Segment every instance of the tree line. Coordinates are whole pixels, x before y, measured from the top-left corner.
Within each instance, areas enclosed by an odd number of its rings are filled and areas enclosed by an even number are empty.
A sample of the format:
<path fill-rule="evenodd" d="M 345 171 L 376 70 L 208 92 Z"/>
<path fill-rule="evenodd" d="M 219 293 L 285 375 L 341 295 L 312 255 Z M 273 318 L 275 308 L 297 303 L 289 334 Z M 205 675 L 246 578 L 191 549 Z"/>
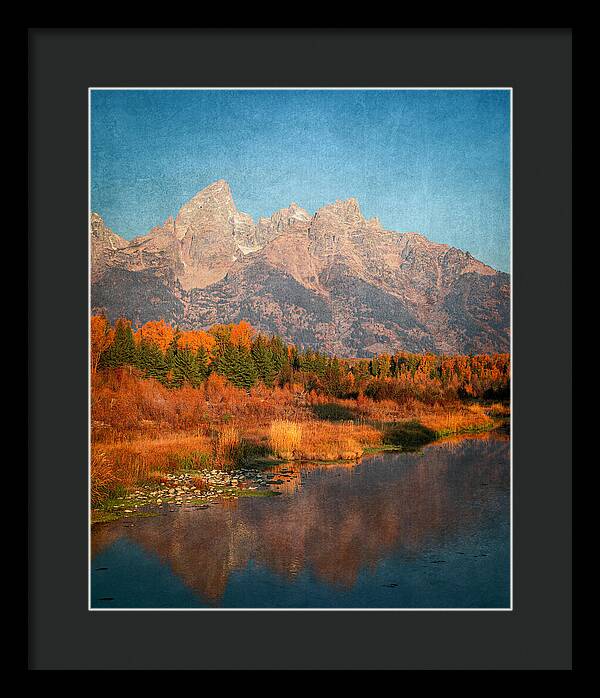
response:
<path fill-rule="evenodd" d="M 435 398 L 450 394 L 460 397 L 508 398 L 509 394 L 510 364 L 509 354 L 453 355 L 415 354 L 401 351 L 390 354 L 379 354 L 367 359 L 349 359 L 336 357 L 311 349 L 302 349 L 283 341 L 281 337 L 257 332 L 248 322 L 214 325 L 208 330 L 181 330 L 161 320 L 149 322 L 135 329 L 127 319 L 121 318 L 111 325 L 103 315 L 92 316 L 90 338 L 92 371 L 130 366 L 139 369 L 145 377 L 153 378 L 169 388 L 177 388 L 187 384 L 198 388 L 212 372 L 223 376 L 236 387 L 248 390 L 260 382 L 269 387 L 301 384 L 305 389 L 340 398 L 355 398 L 361 394 L 374 399 L 401 399 L 410 396 Z"/>

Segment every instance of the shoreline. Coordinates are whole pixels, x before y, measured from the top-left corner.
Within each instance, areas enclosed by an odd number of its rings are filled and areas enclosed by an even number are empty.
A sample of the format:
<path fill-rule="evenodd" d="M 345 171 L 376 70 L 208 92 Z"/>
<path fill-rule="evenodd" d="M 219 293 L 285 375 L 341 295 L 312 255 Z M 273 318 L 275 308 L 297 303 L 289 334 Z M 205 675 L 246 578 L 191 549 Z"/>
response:
<path fill-rule="evenodd" d="M 364 448 L 360 456 L 353 459 L 294 459 L 258 458 L 236 469 L 222 470 L 217 468 L 197 470 L 190 469 L 179 472 L 161 474 L 160 483 L 151 484 L 141 483 L 121 492 L 117 497 L 108 497 L 99 507 L 90 509 L 90 525 L 139 518 L 155 517 L 176 511 L 178 507 L 185 509 L 206 509 L 214 504 L 246 497 L 274 497 L 283 493 L 270 488 L 287 483 L 295 471 L 288 468 L 275 472 L 268 470 L 286 465 L 301 467 L 306 464 L 327 465 L 357 464 L 367 457 L 390 452 L 403 453 L 414 453 L 424 448 L 447 440 L 474 437 L 493 432 L 505 433 L 510 428 L 510 419 L 504 418 L 484 427 L 473 428 L 438 434 L 433 438 L 411 447 L 389 444 Z M 201 488 L 194 483 L 201 479 L 207 484 Z"/>

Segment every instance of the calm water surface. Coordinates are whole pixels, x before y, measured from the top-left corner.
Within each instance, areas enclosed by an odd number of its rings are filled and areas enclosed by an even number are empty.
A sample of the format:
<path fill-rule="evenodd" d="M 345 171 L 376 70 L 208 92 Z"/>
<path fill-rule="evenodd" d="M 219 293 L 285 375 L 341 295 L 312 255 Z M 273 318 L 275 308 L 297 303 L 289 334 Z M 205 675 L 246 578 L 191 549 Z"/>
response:
<path fill-rule="evenodd" d="M 92 608 L 190 608 L 194 607 L 271 608 L 507 608 L 510 603 L 510 470 L 508 437 L 498 434 L 435 443 L 414 454 L 387 453 L 365 458 L 356 465 L 287 465 L 294 475 L 280 487 L 281 497 L 231 499 L 203 510 L 181 507 L 157 517 L 97 524 L 92 527 Z"/>

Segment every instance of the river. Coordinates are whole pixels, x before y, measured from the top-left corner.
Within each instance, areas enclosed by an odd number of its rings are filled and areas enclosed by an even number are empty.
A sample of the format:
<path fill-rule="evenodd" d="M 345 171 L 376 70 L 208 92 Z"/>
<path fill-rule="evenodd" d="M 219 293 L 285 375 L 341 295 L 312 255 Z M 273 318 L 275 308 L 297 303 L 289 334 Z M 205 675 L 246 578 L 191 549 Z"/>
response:
<path fill-rule="evenodd" d="M 288 471 L 284 484 L 274 486 L 281 496 L 229 499 L 204 509 L 181 507 L 158 516 L 93 524 L 91 538 L 91 608 L 507 608 L 510 604 L 510 437 L 494 432 L 480 436 L 451 439 L 432 444 L 415 453 L 384 452 L 351 464 L 289 464 L 278 469 Z"/>

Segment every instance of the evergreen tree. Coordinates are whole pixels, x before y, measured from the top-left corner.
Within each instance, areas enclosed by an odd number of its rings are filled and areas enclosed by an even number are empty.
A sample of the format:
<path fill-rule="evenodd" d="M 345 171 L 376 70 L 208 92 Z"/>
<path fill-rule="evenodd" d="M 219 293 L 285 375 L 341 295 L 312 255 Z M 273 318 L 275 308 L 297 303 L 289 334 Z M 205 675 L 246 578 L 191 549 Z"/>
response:
<path fill-rule="evenodd" d="M 270 350 L 275 371 L 278 373 L 283 370 L 286 365 L 289 364 L 288 349 L 284 342 L 279 336 L 273 335 L 270 339 L 268 346 Z M 295 347 L 292 348 L 292 361 L 297 360 L 298 353 Z"/>
<path fill-rule="evenodd" d="M 162 383 L 166 383 L 166 376 L 168 368 L 165 357 L 159 347 L 155 344 L 142 339 L 138 348 L 137 366 L 149 377 L 154 378 Z"/>
<path fill-rule="evenodd" d="M 311 349 L 307 349 L 304 353 L 300 355 L 299 360 L 300 369 L 305 372 L 315 374 L 321 378 L 325 375 L 328 363 L 328 356 L 315 351 Z"/>
<path fill-rule="evenodd" d="M 314 359 L 314 372 L 321 378 L 325 377 L 329 363 L 329 358 L 325 353 L 316 352 Z"/>
<path fill-rule="evenodd" d="M 272 387 L 275 377 L 278 373 L 271 348 L 267 344 L 263 337 L 260 334 L 253 343 L 251 353 L 258 377 L 267 387 Z"/>
<path fill-rule="evenodd" d="M 257 382 L 257 370 L 250 352 L 240 348 L 238 348 L 238 365 L 239 367 L 237 380 L 233 383 L 248 390 Z"/>
<path fill-rule="evenodd" d="M 379 365 L 377 356 L 376 355 L 370 360 L 369 365 L 369 372 L 371 376 L 376 377 L 379 375 Z"/>
<path fill-rule="evenodd" d="M 206 380 L 211 371 L 210 364 L 209 356 L 207 351 L 205 347 L 201 346 L 198 350 L 196 354 L 196 358 L 199 375 L 201 381 Z"/>
<path fill-rule="evenodd" d="M 257 377 L 257 371 L 251 353 L 239 347 L 228 344 L 221 355 L 215 360 L 215 370 L 219 373 L 224 376 L 234 385 L 241 388 L 249 389 L 256 383 Z"/>
<path fill-rule="evenodd" d="M 299 368 L 302 372 L 308 373 L 313 372 L 314 360 L 314 354 L 311 349 L 307 349 L 307 350 L 299 354 L 298 358 L 298 362 Z"/>
<path fill-rule="evenodd" d="M 335 397 L 341 397 L 343 393 L 343 389 L 342 370 L 341 365 L 337 357 L 335 357 L 329 361 L 324 373 L 323 386 L 327 393 Z"/>
<path fill-rule="evenodd" d="M 291 356 L 289 362 L 285 362 L 295 371 L 299 371 L 301 369 L 300 362 L 300 355 L 297 347 L 293 345 L 291 348 Z"/>
<path fill-rule="evenodd" d="M 193 352 L 187 349 L 174 349 L 172 356 L 172 377 L 171 382 L 174 387 L 181 387 L 185 382 L 189 383 L 192 387 L 197 387 L 202 382 L 203 378 L 200 368 L 197 355 Z"/>
<path fill-rule="evenodd" d="M 115 368 L 127 365 L 135 365 L 137 357 L 137 350 L 132 330 L 131 325 L 126 319 L 118 319 L 115 325 L 115 335 L 113 343 L 110 346 L 100 357 L 99 366 L 103 368 L 106 367 Z"/>
<path fill-rule="evenodd" d="M 292 367 L 289 363 L 285 363 L 280 371 L 279 370 L 277 381 L 278 385 L 282 388 L 287 386 L 291 386 L 294 381 L 294 376 L 293 372 Z"/>
<path fill-rule="evenodd" d="M 175 357 L 177 353 L 178 349 L 178 344 L 180 336 L 179 328 L 176 328 L 175 332 L 167 350 L 165 356 L 169 372 L 173 370 L 175 366 Z"/>
<path fill-rule="evenodd" d="M 368 377 L 370 372 L 370 362 L 366 360 L 359 360 L 352 368 L 352 372 L 354 375 L 356 380 L 359 381 Z"/>

